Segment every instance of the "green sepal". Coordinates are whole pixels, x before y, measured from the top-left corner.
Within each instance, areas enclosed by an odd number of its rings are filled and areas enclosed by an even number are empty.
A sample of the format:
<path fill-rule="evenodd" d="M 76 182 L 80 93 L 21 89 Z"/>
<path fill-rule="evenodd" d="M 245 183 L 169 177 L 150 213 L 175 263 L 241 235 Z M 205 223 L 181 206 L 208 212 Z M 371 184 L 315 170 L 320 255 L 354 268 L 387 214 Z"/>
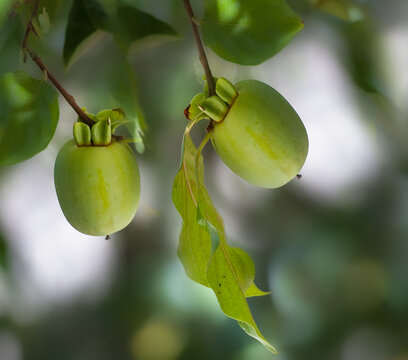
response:
<path fill-rule="evenodd" d="M 84 107 L 81 108 L 88 117 L 95 122 L 96 122 L 95 114 L 88 112 L 86 108 Z M 77 122 L 79 122 L 83 123 L 83 121 L 79 116 L 77 119 Z"/>
<path fill-rule="evenodd" d="M 204 93 L 199 93 L 193 97 L 189 105 L 185 110 L 185 114 L 186 118 L 190 120 L 199 118 L 202 119 L 207 118 L 207 115 L 203 113 L 203 112 L 200 108 L 201 105 L 203 101 L 207 99 L 208 96 Z"/>
<path fill-rule="evenodd" d="M 111 113 L 111 109 L 105 109 L 99 112 L 95 115 L 95 121 L 98 122 L 105 120 L 106 120 L 110 117 Z"/>
<path fill-rule="evenodd" d="M 91 139 L 91 131 L 90 127 L 86 124 L 82 122 L 75 122 L 73 128 L 73 135 L 77 146 L 89 146 L 92 144 Z"/>
<path fill-rule="evenodd" d="M 232 105 L 238 95 L 238 93 L 234 86 L 231 82 L 226 79 L 221 77 L 216 82 L 216 88 L 215 90 L 217 95 L 226 103 L 230 106 Z"/>
<path fill-rule="evenodd" d="M 123 121 L 124 119 L 124 112 L 122 109 L 118 108 L 119 109 L 106 109 L 101 111 L 97 113 L 95 117 L 95 121 L 98 122 L 102 120 L 107 120 L 108 118 L 111 120 L 111 124 L 112 126 L 118 122 Z"/>
<path fill-rule="evenodd" d="M 93 145 L 100 146 L 105 146 L 110 144 L 112 135 L 111 128 L 111 123 L 109 118 L 106 120 L 102 120 L 93 125 L 91 130 L 92 138 Z"/>
<path fill-rule="evenodd" d="M 94 121 L 97 122 L 104 120 L 110 119 L 111 125 L 111 132 L 114 133 L 117 127 L 121 126 L 122 125 L 131 124 L 132 120 L 127 119 L 126 120 L 124 111 L 120 108 L 115 108 L 117 109 L 107 109 L 100 111 L 97 115 L 96 113 Z M 135 138 L 133 142 L 139 141 Z"/>
<path fill-rule="evenodd" d="M 215 121 L 218 122 L 222 121 L 228 113 L 229 109 L 228 105 L 217 96 L 211 96 L 202 102 L 202 104 L 200 107 L 202 111 Z"/>

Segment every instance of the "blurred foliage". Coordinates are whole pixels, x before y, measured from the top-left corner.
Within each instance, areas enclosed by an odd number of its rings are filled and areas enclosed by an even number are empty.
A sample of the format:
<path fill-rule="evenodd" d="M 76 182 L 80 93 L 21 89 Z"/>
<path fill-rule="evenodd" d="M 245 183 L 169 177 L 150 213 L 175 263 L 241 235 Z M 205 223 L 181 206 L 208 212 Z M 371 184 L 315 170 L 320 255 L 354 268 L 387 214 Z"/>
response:
<path fill-rule="evenodd" d="M 8 256 L 8 248 L 4 238 L 0 233 L 0 266 L 2 269 L 6 269 Z"/>
<path fill-rule="evenodd" d="M 265 360 L 272 356 L 252 339 L 245 337 L 234 321 L 221 319 L 213 298 L 204 295 L 183 273 L 176 257 L 178 224 L 176 211 L 171 206 L 171 184 L 179 165 L 180 145 L 185 124 L 182 111 L 193 95 L 201 90 L 201 70 L 181 1 L 137 1 L 155 17 L 172 25 L 184 38 L 154 46 L 149 41 L 137 43 L 125 56 L 109 33 L 96 39 L 86 46 L 82 55 L 66 70 L 62 59 L 64 39 L 71 2 L 44 0 L 51 26 L 46 36 L 31 40 L 52 69 L 83 106 L 94 112 L 138 97 L 131 110 L 142 120 L 142 108 L 147 122 L 146 151 L 142 159 L 161 205 L 155 216 L 140 219 L 111 241 L 116 263 L 107 291 L 94 298 L 86 292 L 65 302 L 46 301 L 44 311 L 37 316 L 28 316 L 36 309 L 18 287 L 31 282 L 29 271 L 16 248 L 19 241 L 5 231 L 4 211 L 0 213 L 1 236 L 0 241 L 0 355 L 9 360 L 63 360 L 100 359 L 167 360 L 198 359 Z M 220 193 L 216 181 L 208 174 L 212 194 L 229 209 L 239 213 L 240 225 L 253 235 L 242 246 L 249 252 L 257 265 L 256 281 L 260 288 L 271 290 L 271 297 L 248 299 L 266 337 L 273 340 L 280 353 L 275 359 L 306 360 L 408 360 L 408 354 L 408 220 L 408 183 L 407 112 L 396 106 L 384 74 L 386 67 L 380 58 L 385 32 L 407 20 L 406 0 L 337 1 L 295 0 L 287 2 L 305 20 L 305 30 L 310 26 L 320 27 L 334 45 L 335 54 L 352 82 L 363 119 L 373 123 L 377 130 L 378 142 L 384 159 L 378 172 L 362 186 L 356 201 L 324 201 L 290 185 L 273 192 L 265 191 L 256 207 L 240 205 Z M 3 0 L 0 4 L 0 52 L 0 74 L 22 69 L 40 78 L 38 70 L 29 63 L 23 64 L 18 50 L 24 31 L 19 20 L 29 14 L 23 6 L 12 19 L 6 20 L 10 4 Z M 229 71 L 231 64 L 216 62 L 215 75 Z M 27 204 L 31 216 L 42 207 L 41 203 Z M 61 143 L 72 131 L 68 123 L 66 132 L 58 135 L 56 142 Z M 207 170 L 214 167 L 213 153 L 209 152 L 206 165 Z M 27 219 L 19 218 L 14 227 L 24 227 Z M 13 168 L 2 169 L 2 183 Z M 350 6 L 358 8 L 357 18 L 350 16 Z M 58 233 L 50 225 L 50 236 L 59 237 Z M 65 279 L 54 285 L 57 292 Z M 142 185 L 142 192 L 148 190 L 150 184 Z M 30 251 L 29 237 L 24 246 Z M 5 253 L 8 266 L 3 266 Z M 302 42 L 303 33 L 295 41 Z M 341 174 L 343 164 L 337 164 Z M 273 67 L 273 61 L 265 65 Z"/>
<path fill-rule="evenodd" d="M 131 43 L 145 37 L 160 34 L 175 35 L 176 33 L 170 26 L 147 13 L 143 12 L 132 6 L 124 4 L 120 2 L 110 2 L 94 0 L 75 0 L 71 9 L 66 32 L 66 36 L 64 48 L 64 60 L 67 65 L 78 46 L 87 38 L 96 31 L 100 30 L 112 33 L 117 41 L 124 49 L 128 49 Z"/>
<path fill-rule="evenodd" d="M 31 157 L 45 149 L 53 137 L 59 118 L 58 93 L 55 89 L 46 83 L 44 79 L 37 80 L 22 72 L 4 74 L 0 79 L 0 166 L 15 164 Z M 37 119 L 41 119 L 40 123 Z"/>

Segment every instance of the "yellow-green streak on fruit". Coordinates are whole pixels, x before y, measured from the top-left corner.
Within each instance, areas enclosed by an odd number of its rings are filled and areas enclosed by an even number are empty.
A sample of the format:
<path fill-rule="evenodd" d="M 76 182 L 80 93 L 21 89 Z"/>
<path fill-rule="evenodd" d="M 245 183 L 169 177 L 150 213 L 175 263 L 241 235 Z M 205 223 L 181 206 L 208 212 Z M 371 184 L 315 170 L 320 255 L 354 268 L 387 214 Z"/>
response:
<path fill-rule="evenodd" d="M 245 80 L 235 85 L 239 94 L 223 121 L 214 125 L 212 140 L 214 147 L 221 158 L 234 172 L 247 181 L 255 185 L 267 188 L 275 188 L 285 184 L 298 174 L 304 163 L 308 152 L 308 139 L 306 131 L 302 122 L 293 108 L 276 90 L 264 83 L 253 80 Z"/>
<path fill-rule="evenodd" d="M 78 147 L 73 139 L 65 143 L 57 155 L 54 171 L 55 186 L 60 205 L 65 216 L 72 226 L 81 232 L 90 235 L 107 235 L 119 231 L 129 224 L 135 215 L 140 197 L 140 182 L 138 166 L 134 155 L 128 145 L 113 140 L 109 146 L 88 146 Z"/>

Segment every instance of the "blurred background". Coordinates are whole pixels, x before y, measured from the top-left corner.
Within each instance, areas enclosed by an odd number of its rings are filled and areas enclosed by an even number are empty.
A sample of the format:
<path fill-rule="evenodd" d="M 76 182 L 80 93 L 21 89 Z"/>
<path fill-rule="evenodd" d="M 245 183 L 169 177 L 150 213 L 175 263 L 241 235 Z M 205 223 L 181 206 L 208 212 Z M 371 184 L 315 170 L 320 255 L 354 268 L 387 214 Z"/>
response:
<path fill-rule="evenodd" d="M 146 40 L 135 44 L 127 58 L 135 73 L 139 108 L 147 125 L 145 154 L 137 156 L 141 170 L 142 200 L 135 220 L 124 230 L 108 239 L 83 235 L 72 228 L 65 219 L 58 204 L 53 183 L 53 165 L 59 148 L 71 135 L 75 114 L 61 97 L 60 120 L 55 136 L 47 150 L 20 164 L 0 169 L 0 360 L 40 359 L 45 360 L 177 360 L 181 359 L 282 360 L 408 360 L 408 2 L 404 0 L 317 1 L 309 0 L 288 1 L 305 20 L 305 27 L 281 53 L 258 67 L 243 67 L 226 62 L 207 50 L 214 76 L 225 76 L 234 82 L 248 78 L 260 79 L 280 91 L 298 112 L 308 130 L 310 149 L 300 182 L 296 179 L 281 189 L 263 190 L 243 182 L 219 160 L 210 145 L 204 150 L 207 188 L 224 220 L 230 244 L 246 249 L 256 263 L 256 284 L 271 295 L 249 300 L 253 314 L 263 334 L 280 352 L 278 356 L 268 353 L 259 343 L 244 334 L 235 321 L 224 317 L 212 292 L 188 279 L 176 254 L 181 221 L 171 202 L 172 181 L 178 169 L 182 134 L 186 123 L 183 111 L 193 95 L 202 89 L 202 71 L 183 6 L 180 0 L 139 0 L 140 8 L 175 26 L 180 36 Z M 50 68 L 81 105 L 95 112 L 107 107 L 104 102 L 121 86 L 117 77 L 122 67 L 112 36 L 101 33 L 66 70 L 61 57 L 70 1 L 49 2 L 51 30 L 34 45 Z M 25 64 L 7 60 L 23 37 L 23 28 L 6 37 L 11 22 L 5 20 L 9 3 L 1 0 L 0 73 L 21 69 L 38 77 L 42 75 L 30 61 Z M 194 130 L 194 139 L 203 138 L 204 125 Z M 194 8 L 200 14 L 201 1 L 193 1 Z"/>

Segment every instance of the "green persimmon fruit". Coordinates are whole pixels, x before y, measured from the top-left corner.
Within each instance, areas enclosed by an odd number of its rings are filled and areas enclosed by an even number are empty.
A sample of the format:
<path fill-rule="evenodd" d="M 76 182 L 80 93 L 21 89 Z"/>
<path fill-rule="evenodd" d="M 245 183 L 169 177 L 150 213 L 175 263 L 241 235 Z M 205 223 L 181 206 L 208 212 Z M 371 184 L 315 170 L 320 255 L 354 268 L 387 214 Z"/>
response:
<path fill-rule="evenodd" d="M 266 188 L 275 188 L 284 185 L 297 175 L 304 163 L 308 152 L 308 138 L 304 125 L 295 111 L 282 95 L 265 83 L 254 80 L 245 80 L 235 85 L 238 94 L 231 104 L 229 109 L 222 121 L 215 122 L 211 140 L 216 151 L 225 164 L 246 181 L 258 186 Z"/>
<path fill-rule="evenodd" d="M 140 197 L 140 181 L 138 165 L 135 156 L 128 145 L 114 140 L 107 146 L 80 146 L 72 139 L 64 144 L 57 155 L 54 171 L 55 186 L 59 202 L 65 217 L 74 228 L 83 233 L 90 235 L 107 235 L 119 231 L 128 225 L 134 217 L 137 209 Z"/>

